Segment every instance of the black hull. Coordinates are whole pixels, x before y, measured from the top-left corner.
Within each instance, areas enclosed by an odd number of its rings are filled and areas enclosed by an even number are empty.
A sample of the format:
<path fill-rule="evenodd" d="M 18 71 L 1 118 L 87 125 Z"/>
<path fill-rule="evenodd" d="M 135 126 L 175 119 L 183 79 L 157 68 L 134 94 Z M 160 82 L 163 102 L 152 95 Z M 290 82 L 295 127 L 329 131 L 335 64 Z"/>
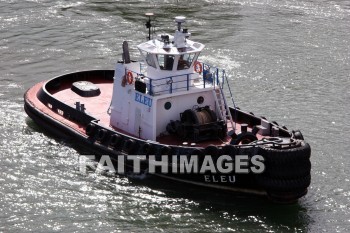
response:
<path fill-rule="evenodd" d="M 140 139 L 129 136 L 104 127 L 97 122 L 93 117 L 87 115 L 81 116 L 82 112 L 78 112 L 73 108 L 71 109 L 63 104 L 56 101 L 59 109 L 64 109 L 70 117 L 74 116 L 75 119 L 83 119 L 80 123 L 86 127 L 90 125 L 91 129 L 86 128 L 86 134 L 80 132 L 68 126 L 51 116 L 39 111 L 25 93 L 25 101 L 24 108 L 29 117 L 33 119 L 37 124 L 57 136 L 63 138 L 72 138 L 76 142 L 92 150 L 98 155 L 109 155 L 115 163 L 119 155 L 125 156 L 132 155 L 166 155 L 170 156 L 175 155 L 199 156 L 208 155 L 215 157 L 223 154 L 227 154 L 234 158 L 237 155 L 249 155 L 250 158 L 255 155 L 263 155 L 266 167 L 265 171 L 259 174 L 250 173 L 246 174 L 237 173 L 223 174 L 218 173 L 216 174 L 207 173 L 201 174 L 194 173 L 188 174 L 174 174 L 172 172 L 165 174 L 158 171 L 150 175 L 177 183 L 184 183 L 201 187 L 225 191 L 244 193 L 266 196 L 273 201 L 284 203 L 291 203 L 296 201 L 307 193 L 307 189 L 311 182 L 310 171 L 311 168 L 310 159 L 311 150 L 309 145 L 302 140 L 298 143 L 287 148 L 273 148 L 262 145 L 248 146 L 237 146 L 229 145 L 224 147 L 210 148 L 198 148 L 153 144 Z M 243 119 L 249 124 L 257 125 L 261 118 L 256 117 L 252 114 L 245 113 L 237 109 L 231 109 L 232 115 L 236 114 L 238 120 Z M 37 94 L 38 99 L 46 105 L 48 103 L 52 104 L 52 97 L 46 90 L 45 85 Z M 58 79 L 58 84 L 66 75 L 49 81 L 46 85 L 53 85 Z M 102 72 L 106 78 L 110 78 L 111 71 L 92 71 L 95 73 Z M 281 135 L 289 136 L 289 131 L 279 128 Z M 89 78 L 89 71 L 77 73 L 83 75 L 85 80 Z M 111 143 L 112 136 L 116 134 L 120 137 L 115 143 Z M 140 164 L 143 169 L 148 167 L 148 160 Z M 104 129 L 103 137 L 97 133 Z"/>
<path fill-rule="evenodd" d="M 73 130 L 54 119 L 48 117 L 35 109 L 26 102 L 24 108 L 29 117 L 37 124 L 41 127 L 59 138 L 63 138 L 68 140 L 72 140 L 82 146 L 88 148 L 96 154 L 96 156 L 107 155 L 111 156 L 113 163 L 117 165 L 117 161 L 116 157 L 120 155 L 129 156 L 122 150 L 116 150 L 110 147 L 105 146 L 92 139 Z M 267 192 L 262 189 L 254 189 L 250 187 L 246 187 L 237 185 L 223 185 L 219 183 L 220 174 L 209 175 L 213 182 L 208 184 L 202 181 L 203 179 L 203 175 L 186 174 L 169 174 L 165 175 L 159 172 L 152 174 L 148 174 L 159 178 L 173 181 L 179 183 L 186 183 L 191 185 L 195 185 L 213 189 L 217 189 L 227 191 L 267 196 Z M 243 175 L 238 175 L 241 183 L 250 184 L 251 187 L 258 186 L 254 181 L 252 176 Z M 141 165 L 141 173 L 145 172 L 143 168 L 149 165 L 145 163 Z M 234 176 L 237 180 L 237 174 L 225 174 L 226 177 Z M 230 177 L 225 180 L 230 181 Z M 125 172 L 128 172 L 127 168 Z"/>

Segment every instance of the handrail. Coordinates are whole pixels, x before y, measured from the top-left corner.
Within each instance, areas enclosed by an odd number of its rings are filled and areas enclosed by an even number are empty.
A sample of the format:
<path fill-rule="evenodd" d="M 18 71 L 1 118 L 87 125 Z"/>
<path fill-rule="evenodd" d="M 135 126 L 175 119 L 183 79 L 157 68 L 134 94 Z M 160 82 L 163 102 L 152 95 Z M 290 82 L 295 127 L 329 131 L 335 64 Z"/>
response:
<path fill-rule="evenodd" d="M 197 79 L 192 77 L 194 73 L 181 74 L 157 79 L 152 77 L 146 76 L 142 73 L 142 69 L 144 64 L 140 62 L 140 73 L 129 69 L 125 69 L 125 73 L 131 72 L 138 77 L 148 80 L 148 94 L 152 96 L 157 95 L 168 93 L 172 93 L 177 90 L 185 90 L 189 91 L 191 88 L 191 82 Z M 200 79 L 202 83 L 193 85 L 197 87 L 201 84 L 203 88 L 207 88 L 206 85 L 210 85 L 210 87 L 216 88 L 216 86 L 223 87 L 225 81 L 224 76 L 225 70 L 210 65 L 205 63 L 201 62 L 203 70 L 199 75 Z M 177 77 L 186 77 L 184 80 L 178 81 L 173 80 Z M 167 85 L 169 85 L 169 88 L 162 90 L 155 90 Z M 174 84 L 178 84 L 182 83 L 185 85 L 178 87 L 174 87 Z"/>
<path fill-rule="evenodd" d="M 224 80 L 226 80 L 227 85 L 229 92 L 231 101 L 232 101 L 233 106 L 235 110 L 235 114 L 234 119 L 235 124 L 234 128 L 236 129 L 237 115 L 237 110 L 236 105 L 234 100 L 232 91 L 228 81 L 228 79 L 225 71 L 223 71 L 223 76 Z"/>

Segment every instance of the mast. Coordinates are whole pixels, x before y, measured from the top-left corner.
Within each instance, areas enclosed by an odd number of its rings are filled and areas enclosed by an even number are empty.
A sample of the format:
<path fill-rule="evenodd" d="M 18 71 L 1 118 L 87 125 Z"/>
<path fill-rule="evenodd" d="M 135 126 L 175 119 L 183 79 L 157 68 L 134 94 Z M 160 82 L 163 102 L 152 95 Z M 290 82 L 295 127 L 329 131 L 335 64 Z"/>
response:
<path fill-rule="evenodd" d="M 149 30 L 148 40 L 151 40 L 151 30 L 152 26 L 151 21 L 151 17 L 154 16 L 154 13 L 147 13 L 144 15 L 148 16 L 148 20 L 145 25 Z"/>

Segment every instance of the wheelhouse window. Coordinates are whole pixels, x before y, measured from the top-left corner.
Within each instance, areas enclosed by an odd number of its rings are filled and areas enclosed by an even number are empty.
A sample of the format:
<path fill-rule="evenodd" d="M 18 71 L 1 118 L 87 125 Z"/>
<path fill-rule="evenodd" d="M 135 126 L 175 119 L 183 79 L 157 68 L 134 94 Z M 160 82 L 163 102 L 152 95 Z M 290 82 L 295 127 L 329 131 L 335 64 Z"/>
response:
<path fill-rule="evenodd" d="M 191 66 L 195 57 L 195 53 L 189 53 L 191 54 L 186 54 L 180 55 L 178 63 L 177 70 L 189 69 Z"/>
<path fill-rule="evenodd" d="M 159 66 L 161 70 L 172 70 L 173 68 L 174 61 L 175 57 L 174 55 L 167 55 L 159 54 L 161 55 L 157 55 L 158 63 L 159 61 Z"/>
<path fill-rule="evenodd" d="M 156 64 L 153 57 L 153 54 L 149 53 L 147 53 L 146 58 L 146 63 L 150 66 L 154 68 L 156 68 Z"/>

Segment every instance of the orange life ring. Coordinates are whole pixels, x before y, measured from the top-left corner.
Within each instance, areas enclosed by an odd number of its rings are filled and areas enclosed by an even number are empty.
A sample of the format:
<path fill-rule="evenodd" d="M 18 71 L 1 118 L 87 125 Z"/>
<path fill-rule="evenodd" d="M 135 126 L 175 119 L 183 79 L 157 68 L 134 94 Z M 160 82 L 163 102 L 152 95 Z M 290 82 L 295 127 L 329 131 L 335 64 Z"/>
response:
<path fill-rule="evenodd" d="M 131 71 L 128 71 L 127 76 L 126 78 L 129 85 L 131 85 L 133 82 L 133 75 Z"/>
<path fill-rule="evenodd" d="M 200 62 L 196 61 L 194 64 L 194 68 L 195 72 L 200 73 L 202 73 L 202 66 Z"/>

